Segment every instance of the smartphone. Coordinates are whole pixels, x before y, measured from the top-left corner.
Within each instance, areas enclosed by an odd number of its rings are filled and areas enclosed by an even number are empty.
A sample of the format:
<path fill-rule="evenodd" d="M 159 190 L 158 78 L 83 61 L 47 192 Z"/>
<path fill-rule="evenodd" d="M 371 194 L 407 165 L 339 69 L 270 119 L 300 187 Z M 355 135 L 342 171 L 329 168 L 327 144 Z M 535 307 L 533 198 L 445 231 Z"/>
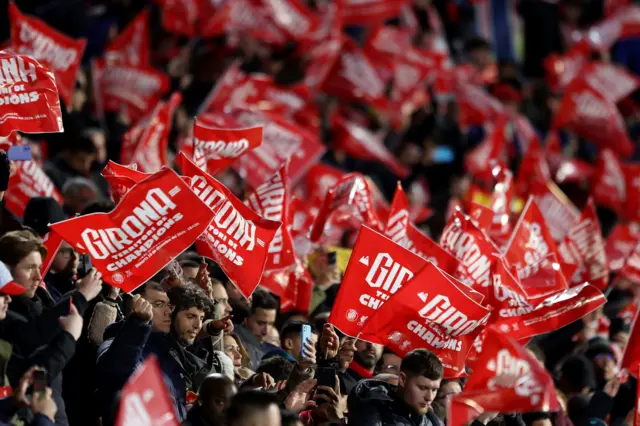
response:
<path fill-rule="evenodd" d="M 332 266 L 336 264 L 337 260 L 337 252 L 333 251 L 327 253 L 327 264 L 330 266 Z"/>
<path fill-rule="evenodd" d="M 306 358 L 305 354 L 304 353 L 305 342 L 306 342 L 310 341 L 311 335 L 311 326 L 307 324 L 303 324 L 302 326 L 301 339 L 301 356 L 302 358 Z"/>
<path fill-rule="evenodd" d="M 36 370 L 33 374 L 33 393 L 42 393 L 46 391 L 47 385 L 47 375 L 45 370 Z"/>
<path fill-rule="evenodd" d="M 432 161 L 437 164 L 449 164 L 453 162 L 455 158 L 455 155 L 453 151 L 449 146 L 443 145 L 439 145 L 434 148 L 432 155 Z"/>
<path fill-rule="evenodd" d="M 93 267 L 92 265 L 90 256 L 87 254 L 82 254 L 79 258 L 78 268 L 77 273 L 77 278 L 80 279 L 85 277 L 90 272 Z"/>
<path fill-rule="evenodd" d="M 317 368 L 317 386 L 326 386 L 334 389 L 336 382 L 336 376 L 337 372 L 335 368 L 323 367 Z M 322 390 L 316 392 L 322 393 Z"/>
<path fill-rule="evenodd" d="M 7 153 L 7 157 L 9 161 L 28 161 L 32 160 L 32 153 L 30 145 L 17 145 L 11 147 Z"/>

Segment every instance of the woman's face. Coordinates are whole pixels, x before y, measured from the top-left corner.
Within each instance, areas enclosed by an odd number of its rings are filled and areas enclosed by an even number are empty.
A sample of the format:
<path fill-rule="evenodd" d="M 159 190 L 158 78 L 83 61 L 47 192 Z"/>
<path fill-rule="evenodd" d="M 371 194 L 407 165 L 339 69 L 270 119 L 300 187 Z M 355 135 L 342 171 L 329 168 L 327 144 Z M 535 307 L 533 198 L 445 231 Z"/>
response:
<path fill-rule="evenodd" d="M 240 352 L 239 347 L 235 339 L 231 336 L 225 335 L 224 338 L 224 351 L 227 356 L 232 359 L 235 368 L 241 367 L 242 360 L 242 356 Z"/>

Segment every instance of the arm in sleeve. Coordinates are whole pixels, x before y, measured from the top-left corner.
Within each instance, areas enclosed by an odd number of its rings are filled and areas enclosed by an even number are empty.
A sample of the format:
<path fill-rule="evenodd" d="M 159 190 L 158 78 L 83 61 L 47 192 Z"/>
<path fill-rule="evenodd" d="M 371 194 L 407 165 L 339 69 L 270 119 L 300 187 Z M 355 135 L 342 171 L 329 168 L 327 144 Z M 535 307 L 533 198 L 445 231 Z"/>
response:
<path fill-rule="evenodd" d="M 40 414 L 36 414 L 31 422 L 28 423 L 29 426 L 54 426 L 54 424 L 47 416 Z"/>
<path fill-rule="evenodd" d="M 352 411 L 351 406 L 347 416 L 349 426 L 383 426 L 382 418 L 378 410 L 370 404 L 364 403 L 355 405 Z"/>
<path fill-rule="evenodd" d="M 96 305 L 87 327 L 88 337 L 89 341 L 97 346 L 101 345 L 103 341 L 104 332 L 109 325 L 115 322 L 118 314 L 116 307 L 110 305 L 104 302 L 98 302 Z"/>

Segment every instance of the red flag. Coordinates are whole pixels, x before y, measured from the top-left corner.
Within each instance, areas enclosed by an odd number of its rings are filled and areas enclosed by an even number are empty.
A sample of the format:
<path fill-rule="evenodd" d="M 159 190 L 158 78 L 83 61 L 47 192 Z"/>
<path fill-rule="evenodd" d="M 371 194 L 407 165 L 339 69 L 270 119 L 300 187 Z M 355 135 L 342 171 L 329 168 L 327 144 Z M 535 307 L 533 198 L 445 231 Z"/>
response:
<path fill-rule="evenodd" d="M 120 112 L 122 106 L 126 106 L 131 119 L 135 121 L 151 110 L 170 88 L 170 80 L 168 75 L 150 67 L 134 67 L 127 65 L 109 64 L 101 59 L 92 61 L 92 71 L 96 87 L 96 99 L 100 107 L 106 112 Z"/>
<path fill-rule="evenodd" d="M 362 226 L 360 230 L 328 321 L 349 336 L 356 337 L 367 323 L 368 319 L 408 281 L 429 262 L 404 249 L 387 238 L 366 226 Z"/>
<path fill-rule="evenodd" d="M 622 207 L 626 199 L 626 188 L 624 171 L 620 162 L 615 152 L 608 148 L 601 150 L 596 160 L 595 169 L 592 179 L 591 186 L 592 195 L 596 203 L 609 208 L 616 212 L 621 212 Z"/>
<path fill-rule="evenodd" d="M 585 283 L 555 294 L 545 299 L 537 305 L 529 312 L 515 317 L 505 318 L 500 318 L 496 323 L 497 328 L 502 332 L 507 334 L 515 340 L 519 340 L 556 330 L 581 318 L 606 303 L 606 298 L 597 288 Z"/>
<path fill-rule="evenodd" d="M 499 253 L 499 249 L 493 244 L 486 234 L 467 217 L 457 209 L 450 219 L 442 233 L 440 241 L 441 247 L 457 258 L 460 262 L 455 276 L 470 287 L 484 294 L 488 291 L 491 284 L 491 269 L 495 253 Z"/>
<path fill-rule="evenodd" d="M 534 181 L 530 188 L 530 192 L 541 212 L 545 222 L 553 238 L 557 242 L 562 241 L 569 229 L 576 225 L 581 214 L 564 193 L 553 182 L 549 181 L 545 183 Z"/>
<path fill-rule="evenodd" d="M 71 107 L 71 98 L 75 89 L 75 82 L 87 41 L 83 39 L 75 40 L 55 30 L 39 19 L 22 14 L 12 0 L 9 4 L 9 16 L 11 35 L 11 46 L 18 54 L 32 57 L 55 74 L 56 85 L 61 98 L 67 107 Z"/>
<path fill-rule="evenodd" d="M 137 171 L 137 166 L 133 164 L 129 166 L 124 166 L 109 160 L 101 174 L 110 185 L 111 195 L 117 205 L 124 196 L 134 185 L 151 176 L 150 174 Z"/>
<path fill-rule="evenodd" d="M 187 177 L 191 177 L 191 188 L 215 213 L 214 219 L 195 244 L 199 253 L 214 260 L 243 295 L 247 299 L 260 282 L 268 256 L 268 248 L 282 223 L 265 219 L 245 205 L 223 185 L 201 170 L 183 154 L 179 153 L 176 159 L 176 163 Z"/>
<path fill-rule="evenodd" d="M 492 130 L 483 142 L 466 155 L 465 160 L 465 167 L 476 177 L 482 180 L 490 181 L 492 177 L 492 170 L 495 165 L 504 164 L 505 157 L 506 137 L 506 132 L 509 121 L 505 114 L 501 114 L 498 118 Z"/>
<path fill-rule="evenodd" d="M 605 246 L 602 236 L 599 222 L 593 201 L 590 199 L 582 213 L 580 220 L 577 225 L 572 228 L 565 238 L 558 251 L 564 262 L 582 265 L 574 279 L 574 284 L 586 281 L 603 291 L 607 288 L 609 281 L 609 270 L 606 257 Z"/>
<path fill-rule="evenodd" d="M 448 416 L 450 426 L 463 426 L 483 412 L 506 412 L 556 411 L 561 409 L 555 389 L 553 379 L 541 363 L 531 355 L 510 336 L 501 333 L 496 329 L 489 327 L 482 345 L 482 351 L 466 384 L 463 393 L 453 396 Z"/>
<path fill-rule="evenodd" d="M 326 196 L 314 223 L 310 236 L 311 241 L 316 242 L 321 238 L 324 232 L 326 223 L 332 214 L 339 209 L 344 207 L 346 218 L 352 219 L 354 212 L 357 216 L 357 221 L 378 230 L 382 229 L 382 224 L 374 211 L 371 200 L 371 193 L 368 182 L 360 173 L 350 173 L 339 180 L 337 184 L 332 188 Z"/>
<path fill-rule="evenodd" d="M 343 171 L 323 163 L 317 163 L 310 168 L 308 173 L 304 176 L 303 184 L 305 191 L 306 198 L 312 203 L 316 201 L 320 204 L 327 194 L 346 173 Z"/>
<path fill-rule="evenodd" d="M 638 224 L 630 223 L 617 223 L 611 231 L 607 239 L 605 249 L 607 258 L 609 262 L 609 267 L 613 272 L 622 269 L 631 253 L 640 241 L 640 228 Z"/>
<path fill-rule="evenodd" d="M 262 145 L 263 127 L 258 127 L 243 129 L 223 129 L 208 127 L 206 122 L 202 118 L 196 117 L 193 134 L 193 159 L 195 163 L 205 171 L 213 175 L 225 169 L 229 166 L 239 157 L 246 152 L 254 149 Z"/>
<path fill-rule="evenodd" d="M 625 164 L 623 168 L 625 176 L 625 181 L 627 196 L 622 211 L 622 217 L 632 222 L 640 222 L 640 165 L 636 164 Z"/>
<path fill-rule="evenodd" d="M 445 379 L 460 377 L 464 375 L 464 362 L 474 340 L 490 317 L 490 309 L 483 306 L 468 296 L 464 290 L 465 286 L 451 277 L 446 275 L 431 263 L 427 262 L 421 270 L 381 307 L 373 314 L 362 330 L 362 340 L 372 340 L 369 336 L 373 336 L 400 357 L 404 357 L 409 351 L 419 348 L 426 348 L 435 353 L 443 363 Z"/>
<path fill-rule="evenodd" d="M 624 353 L 620 367 L 628 370 L 631 375 L 637 374 L 640 366 L 640 327 L 638 318 L 640 315 L 636 312 L 631 329 L 630 335 L 626 345 Z M 636 378 L 640 379 L 637 375 Z"/>
<path fill-rule="evenodd" d="M 53 197 L 61 206 L 63 202 L 62 196 L 45 172 L 34 161 L 20 161 L 15 168 L 9 180 L 9 185 L 4 197 L 7 210 L 17 217 L 22 218 L 29 200 L 34 197 Z"/>
<path fill-rule="evenodd" d="M 156 172 L 164 166 L 169 166 L 167 156 L 170 130 L 172 126 L 174 112 L 182 100 L 182 96 L 179 92 L 175 92 L 167 102 L 158 102 L 150 119 L 145 125 L 145 129 L 138 142 L 131 161 L 137 165 L 141 171 L 152 173 Z"/>
<path fill-rule="evenodd" d="M 356 0 L 340 0 L 339 3 L 344 15 L 345 24 L 363 25 L 367 25 L 380 23 L 390 18 L 400 16 L 401 8 L 409 1 L 405 0 L 375 0 L 364 2 Z"/>
<path fill-rule="evenodd" d="M 402 247 L 423 258 L 432 262 L 441 269 L 452 275 L 456 272 L 459 262 L 455 257 L 450 254 L 428 237 L 420 232 L 412 222 L 410 217 L 408 201 L 400 183 L 398 182 L 387 221 L 384 234 L 393 241 Z"/>
<path fill-rule="evenodd" d="M 205 230 L 213 218 L 214 214 L 176 173 L 169 169 L 164 169 L 141 182 L 131 189 L 111 213 L 96 213 L 71 219 L 51 225 L 51 229 L 58 234 L 80 253 L 91 255 L 93 265 L 101 272 L 106 282 L 127 292 L 131 292 L 148 280 L 194 242 Z"/>
<path fill-rule="evenodd" d="M 289 36 L 296 40 L 304 39 L 308 38 L 313 32 L 317 31 L 321 24 L 320 16 L 316 16 L 301 0 L 265 0 L 264 3 L 270 11 L 273 19 L 275 23 L 289 34 Z"/>
<path fill-rule="evenodd" d="M 150 48 L 149 9 L 144 9 L 125 27 L 115 39 L 113 39 L 105 49 L 104 55 L 108 63 L 113 63 L 127 65 L 134 67 L 143 67 L 149 65 Z"/>
<path fill-rule="evenodd" d="M 47 250 L 47 254 L 45 258 L 42 263 L 40 270 L 41 277 L 45 277 L 51 266 L 63 241 L 63 240 L 59 235 L 54 232 L 49 232 L 44 236 L 43 240 L 43 244 Z"/>
<path fill-rule="evenodd" d="M 173 404 L 165 382 L 163 373 L 154 355 L 150 355 L 141 366 L 129 379 L 123 388 L 115 426 L 145 425 L 150 426 L 179 426 L 180 424 L 175 414 Z"/>
<path fill-rule="evenodd" d="M 182 36 L 193 37 L 198 33 L 197 22 L 199 15 L 199 8 L 198 0 L 164 0 L 161 9 L 162 14 L 161 19 L 162 27 L 168 32 Z"/>
<path fill-rule="evenodd" d="M 321 42 L 310 47 L 307 53 L 309 63 L 306 70 L 304 82 L 308 87 L 315 89 L 323 87 L 331 76 L 333 68 L 339 63 L 344 40 L 344 37 L 334 37 Z"/>
<path fill-rule="evenodd" d="M 28 133 L 40 133 L 63 132 L 63 126 L 56 82 L 53 74 L 46 68 L 29 56 L 18 55 L 0 50 L 0 61 L 3 65 L 0 69 L 0 84 L 5 95 L 0 96 L 0 138 L 11 137 L 12 132 L 17 131 Z"/>
<path fill-rule="evenodd" d="M 257 213 L 264 218 L 276 222 L 282 222 L 282 226 L 278 230 L 275 235 L 268 248 L 268 255 L 265 267 L 266 271 L 283 269 L 295 264 L 295 256 L 292 238 L 290 233 L 288 224 L 289 212 L 289 201 L 288 166 L 286 163 L 278 172 L 249 195 L 247 203 Z"/>
<path fill-rule="evenodd" d="M 333 130 L 332 137 L 334 148 L 344 151 L 349 155 L 355 158 L 367 161 L 375 161 L 383 164 L 395 175 L 401 178 L 406 178 L 409 172 L 385 146 L 382 139 L 364 127 L 340 117 L 336 115 L 333 121 Z"/>
<path fill-rule="evenodd" d="M 631 253 L 621 271 L 620 275 L 638 285 L 640 285 L 640 242 L 638 242 L 635 249 Z"/>
<path fill-rule="evenodd" d="M 516 270 L 517 276 L 520 281 L 520 284 L 530 301 L 539 301 L 554 294 L 567 289 L 568 285 L 563 270 L 567 271 L 566 275 L 571 278 L 577 269 L 579 265 L 570 265 L 558 263 L 556 257 L 555 253 L 551 253 L 539 262 L 519 269 L 517 267 L 511 268 Z"/>
<path fill-rule="evenodd" d="M 516 191 L 521 196 L 526 196 L 529 192 L 532 182 L 539 182 L 543 184 L 551 179 L 551 174 L 538 138 L 536 138 L 531 141 L 518 169 L 516 181 Z"/>

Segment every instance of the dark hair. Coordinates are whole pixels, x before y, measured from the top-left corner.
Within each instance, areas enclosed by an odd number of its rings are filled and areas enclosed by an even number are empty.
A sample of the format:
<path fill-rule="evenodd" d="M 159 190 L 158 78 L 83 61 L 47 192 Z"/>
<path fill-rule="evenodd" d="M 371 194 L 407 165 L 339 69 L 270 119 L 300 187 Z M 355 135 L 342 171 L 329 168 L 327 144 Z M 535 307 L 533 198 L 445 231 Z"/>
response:
<path fill-rule="evenodd" d="M 551 413 L 545 412 L 527 412 L 522 414 L 522 420 L 526 426 L 531 426 L 534 422 L 542 420 L 549 420 L 553 422 L 553 418 Z"/>
<path fill-rule="evenodd" d="M 489 44 L 484 38 L 478 37 L 473 37 L 465 42 L 464 46 L 464 50 L 467 54 L 477 50 L 489 50 L 492 48 Z"/>
<path fill-rule="evenodd" d="M 132 294 L 136 294 L 143 295 L 146 291 L 147 290 L 154 290 L 162 292 L 166 292 L 163 286 L 158 282 L 156 281 L 150 280 L 145 283 L 137 288 L 132 292 Z"/>
<path fill-rule="evenodd" d="M 280 412 L 281 414 L 281 426 L 294 426 L 300 422 L 300 418 L 297 414 L 287 410 L 283 409 L 282 408 Z"/>
<path fill-rule="evenodd" d="M 93 201 L 86 205 L 84 209 L 82 210 L 81 215 L 86 215 L 94 213 L 108 213 L 112 211 L 116 206 L 114 202 L 110 200 L 99 200 L 97 201 Z"/>
<path fill-rule="evenodd" d="M 557 377 L 560 390 L 565 393 L 572 392 L 580 392 L 585 388 L 593 389 L 596 385 L 594 367 L 590 360 L 583 355 L 570 355 L 563 360 L 557 367 Z"/>
<path fill-rule="evenodd" d="M 414 377 L 423 376 L 431 380 L 437 380 L 442 379 L 444 371 L 442 364 L 438 357 L 431 352 L 425 349 L 416 349 L 407 354 L 403 359 L 401 365 L 400 370 L 410 377 Z"/>
<path fill-rule="evenodd" d="M 272 405 L 278 407 L 279 401 L 275 394 L 256 390 L 240 391 L 232 400 L 227 413 L 227 426 L 240 426 L 246 423 L 246 419 L 251 416 L 257 411 L 262 410 L 266 410 Z"/>
<path fill-rule="evenodd" d="M 64 147 L 64 150 L 74 154 L 80 153 L 87 154 L 97 154 L 97 149 L 93 141 L 89 136 L 85 135 L 76 135 L 68 138 Z"/>
<path fill-rule="evenodd" d="M 295 320 L 286 322 L 284 325 L 280 333 L 281 340 L 288 338 L 293 338 L 298 335 L 301 334 L 303 325 L 310 325 L 312 333 L 318 333 L 314 326 L 306 322 Z"/>
<path fill-rule="evenodd" d="M 277 301 L 271 294 L 266 291 L 262 290 L 256 290 L 253 294 L 251 306 L 251 314 L 255 314 L 257 311 L 257 309 L 272 310 L 278 310 L 279 306 Z"/>
<path fill-rule="evenodd" d="M 174 317 L 178 312 L 188 310 L 194 307 L 208 314 L 212 309 L 213 305 L 202 289 L 189 285 L 184 285 L 186 286 L 173 287 L 166 292 L 171 304 L 175 306 Z"/>
<path fill-rule="evenodd" d="M 265 373 L 269 374 L 273 379 L 277 382 L 288 379 L 293 369 L 293 364 L 284 358 L 280 356 L 273 356 L 261 362 L 260 366 L 256 369 L 256 374 Z"/>
<path fill-rule="evenodd" d="M 0 237 L 0 260 L 10 268 L 14 267 L 24 258 L 33 252 L 37 251 L 41 254 L 43 261 L 47 253 L 47 248 L 43 245 L 41 241 L 32 231 L 25 230 L 19 231 L 11 231 Z"/>

